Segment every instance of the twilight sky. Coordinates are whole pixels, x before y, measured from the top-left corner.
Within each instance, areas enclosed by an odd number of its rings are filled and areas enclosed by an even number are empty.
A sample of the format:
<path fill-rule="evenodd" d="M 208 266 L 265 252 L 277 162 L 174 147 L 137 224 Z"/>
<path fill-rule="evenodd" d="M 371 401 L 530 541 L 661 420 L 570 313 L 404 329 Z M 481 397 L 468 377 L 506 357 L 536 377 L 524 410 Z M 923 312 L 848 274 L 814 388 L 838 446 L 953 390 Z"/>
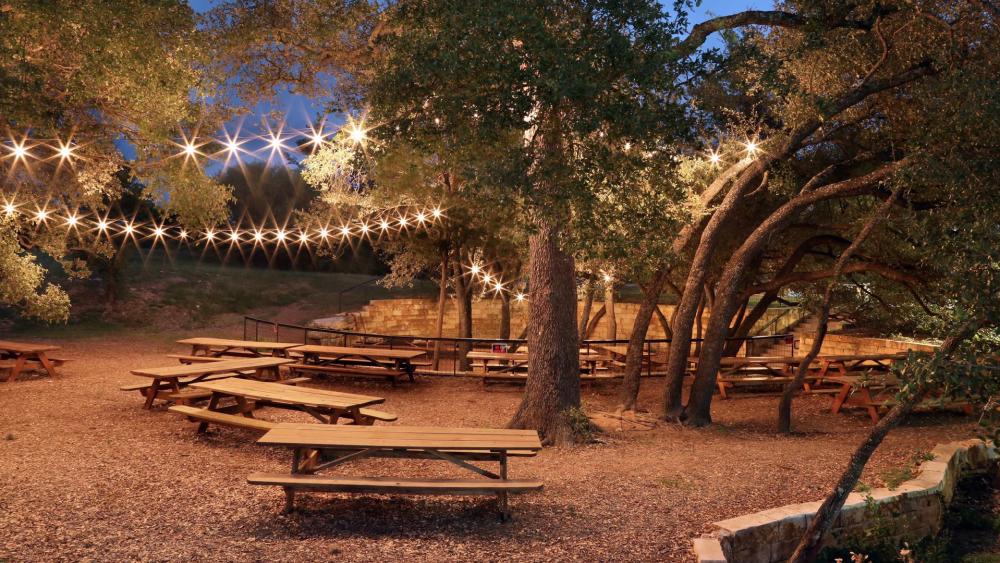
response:
<path fill-rule="evenodd" d="M 286 128 L 297 130 L 307 130 L 310 124 L 317 122 L 321 108 L 309 98 L 284 92 L 279 94 L 273 102 L 264 102 L 257 105 L 251 114 L 240 118 L 227 126 L 227 130 L 234 132 L 238 126 L 243 134 L 263 134 L 260 125 L 263 116 L 267 115 L 272 111 L 283 112 L 287 117 Z M 691 18 L 693 25 L 710 17 L 729 14 L 746 9 L 765 9 L 772 5 L 771 0 L 703 0 Z M 198 12 L 206 11 L 216 4 L 219 0 L 189 0 L 190 5 Z M 334 124 L 341 122 L 340 116 L 330 116 L 329 123 Z M 714 40 L 710 39 L 709 44 Z"/>

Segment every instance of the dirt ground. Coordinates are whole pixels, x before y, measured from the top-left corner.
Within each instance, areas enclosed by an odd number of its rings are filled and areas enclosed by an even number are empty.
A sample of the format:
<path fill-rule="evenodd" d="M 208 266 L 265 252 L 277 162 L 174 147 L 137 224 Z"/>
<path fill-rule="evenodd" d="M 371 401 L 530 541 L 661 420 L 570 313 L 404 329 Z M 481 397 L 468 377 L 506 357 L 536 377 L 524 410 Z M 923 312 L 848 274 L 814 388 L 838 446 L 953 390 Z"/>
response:
<path fill-rule="evenodd" d="M 172 340 L 194 334 L 136 333 L 60 342 L 71 359 L 57 379 L 41 377 L 0 385 L 0 561 L 403 561 L 691 561 L 691 539 L 711 530 L 713 521 L 779 505 L 821 499 L 870 425 L 865 416 L 828 413 L 829 395 L 807 397 L 796 402 L 794 437 L 779 437 L 772 431 L 776 397 L 742 397 L 714 403 L 715 425 L 702 430 L 671 426 L 602 436 L 601 443 L 569 449 L 547 449 L 535 458 L 512 460 L 511 477 L 543 479 L 545 490 L 513 498 L 514 522 L 501 524 L 495 517 L 493 498 L 300 495 L 296 514 L 283 516 L 281 489 L 250 487 L 244 480 L 250 472 L 288 470 L 290 453 L 256 445 L 254 432 L 216 427 L 203 437 L 195 434 L 195 425 L 161 407 L 143 411 L 139 394 L 117 389 L 133 379 L 128 369 L 173 364 L 163 354 L 184 351 Z M 484 427 L 502 427 L 517 407 L 520 389 L 500 387 L 485 390 L 469 381 L 426 377 L 394 389 L 386 385 L 335 380 L 316 385 L 385 396 L 384 410 L 400 415 L 397 424 Z M 883 474 L 937 443 L 975 436 L 974 423 L 956 414 L 919 415 L 888 438 L 869 466 L 864 482 L 879 486 Z M 428 461 L 365 460 L 342 467 L 344 473 L 359 475 L 457 476 L 445 463 Z M 616 387 L 584 390 L 588 410 L 613 409 Z M 643 404 L 655 409 L 663 383 L 644 381 Z M 307 421 L 295 413 L 263 410 L 260 418 Z M 235 330 L 198 335 L 236 336 Z"/>

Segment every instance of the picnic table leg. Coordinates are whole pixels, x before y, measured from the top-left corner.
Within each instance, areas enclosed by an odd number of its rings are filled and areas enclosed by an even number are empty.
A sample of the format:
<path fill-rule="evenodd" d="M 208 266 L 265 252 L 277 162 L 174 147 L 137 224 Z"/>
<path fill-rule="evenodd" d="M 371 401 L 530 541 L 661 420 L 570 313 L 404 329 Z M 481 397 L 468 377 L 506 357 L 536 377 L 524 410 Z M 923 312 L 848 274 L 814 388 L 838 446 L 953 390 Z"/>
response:
<path fill-rule="evenodd" d="M 866 406 L 866 409 L 874 425 L 877 424 L 880 418 L 880 416 L 869 391 L 868 388 L 865 387 L 860 390 L 862 400 Z"/>
<path fill-rule="evenodd" d="M 852 387 L 849 383 L 843 384 L 841 389 L 834 397 L 831 408 L 831 414 L 838 414 L 844 403 L 847 399 Z"/>
<path fill-rule="evenodd" d="M 501 521 L 510 521 L 510 515 L 508 503 L 508 494 L 506 491 L 498 492 L 498 503 Z M 499 456 L 500 466 L 500 479 L 507 480 L 508 472 L 508 461 L 506 451 L 502 451 Z"/>
<path fill-rule="evenodd" d="M 17 377 L 21 372 L 27 360 L 27 356 L 24 354 L 19 354 L 16 359 L 15 364 L 12 368 L 9 376 L 7 380 L 8 383 L 15 381 Z"/>
<path fill-rule="evenodd" d="M 716 382 L 720 393 L 720 397 L 723 399 L 728 399 L 726 391 L 726 383 L 720 380 Z"/>
<path fill-rule="evenodd" d="M 150 410 L 155 399 L 158 394 L 159 389 L 162 379 L 154 379 L 152 384 L 148 389 L 146 394 L 146 398 L 144 408 Z"/>
<path fill-rule="evenodd" d="M 45 352 L 40 352 L 36 354 L 38 360 L 46 370 L 51 377 L 55 378 L 57 375 L 54 364 L 52 362 L 47 356 Z"/>
<path fill-rule="evenodd" d="M 209 404 L 207 408 L 211 411 L 217 409 L 219 402 L 221 398 L 221 394 L 213 391 Z M 208 422 L 203 421 L 199 423 L 197 431 L 198 434 L 202 434 L 205 433 L 208 427 Z"/>

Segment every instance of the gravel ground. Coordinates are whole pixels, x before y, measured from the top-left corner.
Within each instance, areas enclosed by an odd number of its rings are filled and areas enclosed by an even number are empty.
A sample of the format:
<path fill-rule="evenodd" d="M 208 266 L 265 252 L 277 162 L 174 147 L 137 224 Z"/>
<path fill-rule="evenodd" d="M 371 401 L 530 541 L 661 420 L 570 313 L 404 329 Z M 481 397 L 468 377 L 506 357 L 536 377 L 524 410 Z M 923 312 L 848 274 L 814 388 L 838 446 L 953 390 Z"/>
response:
<path fill-rule="evenodd" d="M 603 436 L 603 443 L 570 449 L 547 449 L 535 458 L 512 460 L 511 476 L 544 480 L 544 492 L 513 497 L 514 522 L 498 523 L 492 498 L 301 495 L 295 515 L 283 516 L 281 490 L 246 486 L 244 477 L 251 472 L 288 470 L 290 453 L 254 445 L 254 432 L 216 427 L 204 436 L 196 435 L 194 425 L 162 408 L 143 411 L 139 394 L 119 392 L 131 368 L 172 364 L 163 354 L 183 351 L 171 342 L 182 334 L 136 334 L 62 342 L 65 356 L 78 359 L 64 366 L 60 379 L 41 377 L 0 385 L 0 561 L 294 561 L 309 560 L 380 561 L 415 560 L 452 561 L 691 561 L 690 539 L 711 530 L 710 522 L 765 508 L 821 498 L 869 427 L 866 417 L 828 414 L 829 396 L 812 396 L 796 402 L 796 436 L 779 438 L 772 430 L 777 397 L 744 397 L 715 403 L 716 425 L 702 430 L 672 426 Z M 501 427 L 516 409 L 520 394 L 518 388 L 482 388 L 462 380 L 423 378 L 411 387 L 335 381 L 318 385 L 387 397 L 382 409 L 399 415 L 399 424 Z M 864 481 L 877 486 L 880 474 L 937 443 L 974 436 L 974 425 L 966 418 L 944 414 L 922 415 L 891 435 L 870 464 Z M 348 474 L 435 476 L 459 474 L 437 461 L 366 460 L 343 467 Z M 585 404 L 589 410 L 613 409 L 616 388 L 584 390 Z M 644 383 L 643 404 L 657 405 L 661 382 Z M 306 421 L 297 414 L 265 409 L 261 418 Z"/>

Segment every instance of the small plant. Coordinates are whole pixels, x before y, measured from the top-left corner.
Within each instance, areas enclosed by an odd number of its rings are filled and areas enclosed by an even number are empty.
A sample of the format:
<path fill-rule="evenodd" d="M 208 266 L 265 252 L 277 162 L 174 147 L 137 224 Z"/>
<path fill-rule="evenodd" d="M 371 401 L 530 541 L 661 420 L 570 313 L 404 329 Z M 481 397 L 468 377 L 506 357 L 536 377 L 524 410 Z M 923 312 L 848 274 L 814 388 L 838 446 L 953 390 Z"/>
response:
<path fill-rule="evenodd" d="M 888 489 L 895 490 L 904 482 L 914 478 L 914 473 L 912 467 L 905 467 L 890 470 L 883 473 L 881 476 Z"/>
<path fill-rule="evenodd" d="M 580 442 L 589 442 L 593 441 L 594 428 L 589 418 L 582 408 L 573 407 L 565 411 L 565 415 L 574 434 Z"/>
<path fill-rule="evenodd" d="M 872 486 L 866 483 L 859 481 L 855 486 L 854 491 L 860 493 L 868 495 L 872 492 L 873 488 Z"/>

